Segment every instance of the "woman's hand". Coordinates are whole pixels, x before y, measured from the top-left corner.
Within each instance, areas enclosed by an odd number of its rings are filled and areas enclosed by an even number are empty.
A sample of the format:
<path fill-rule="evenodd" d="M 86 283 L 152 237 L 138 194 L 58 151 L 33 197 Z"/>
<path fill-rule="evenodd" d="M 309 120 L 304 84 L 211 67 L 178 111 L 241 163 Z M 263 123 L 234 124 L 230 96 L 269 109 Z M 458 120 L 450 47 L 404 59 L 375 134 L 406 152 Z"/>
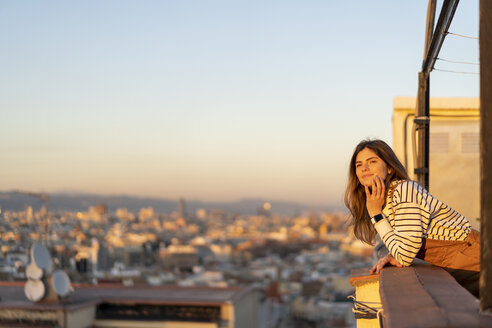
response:
<path fill-rule="evenodd" d="M 366 201 L 366 207 L 370 217 L 373 217 L 381 212 L 382 208 L 385 203 L 385 195 L 386 197 L 385 189 L 385 185 L 383 179 L 376 175 L 372 182 L 371 190 L 370 191 L 369 186 L 365 185 Z"/>
<path fill-rule="evenodd" d="M 379 259 L 377 263 L 371 268 L 370 273 L 373 274 L 379 274 L 382 268 L 387 265 L 392 265 L 398 267 L 404 267 L 389 253 L 384 257 Z"/>

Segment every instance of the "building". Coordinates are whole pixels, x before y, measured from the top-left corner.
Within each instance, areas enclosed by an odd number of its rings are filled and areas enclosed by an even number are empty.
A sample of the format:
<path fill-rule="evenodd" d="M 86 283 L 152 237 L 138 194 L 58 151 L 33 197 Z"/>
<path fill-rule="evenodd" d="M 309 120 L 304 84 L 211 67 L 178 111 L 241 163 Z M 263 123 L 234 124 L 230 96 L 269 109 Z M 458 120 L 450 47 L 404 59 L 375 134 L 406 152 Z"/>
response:
<path fill-rule="evenodd" d="M 430 192 L 448 205 L 468 218 L 474 229 L 480 230 L 479 218 L 480 214 L 479 131 L 480 125 L 479 98 L 430 98 L 430 149 L 429 156 L 430 166 L 429 170 Z M 416 140 L 413 139 L 415 126 L 414 122 L 416 99 L 412 97 L 396 97 L 394 101 L 393 122 L 393 149 L 408 171 L 410 178 L 415 179 L 414 175 L 416 146 Z"/>
<path fill-rule="evenodd" d="M 180 198 L 178 201 L 178 214 L 180 218 L 186 219 L 187 217 L 187 215 L 186 202 L 184 198 Z"/>
<path fill-rule="evenodd" d="M 252 287 L 213 288 L 209 287 L 149 286 L 126 287 L 119 285 L 74 285 L 75 290 L 64 302 L 50 303 L 31 303 L 24 295 L 24 282 L 0 282 L 0 327 L 55 327 L 72 328 L 133 327 L 137 328 L 154 327 L 179 328 L 235 328 L 258 327 L 258 311 L 260 296 L 258 290 Z"/>
<path fill-rule="evenodd" d="M 191 272 L 194 266 L 198 265 L 199 261 L 197 249 L 193 246 L 189 245 L 171 245 L 166 248 L 161 248 L 160 253 L 160 259 L 163 266 L 167 268 L 174 268 Z"/>

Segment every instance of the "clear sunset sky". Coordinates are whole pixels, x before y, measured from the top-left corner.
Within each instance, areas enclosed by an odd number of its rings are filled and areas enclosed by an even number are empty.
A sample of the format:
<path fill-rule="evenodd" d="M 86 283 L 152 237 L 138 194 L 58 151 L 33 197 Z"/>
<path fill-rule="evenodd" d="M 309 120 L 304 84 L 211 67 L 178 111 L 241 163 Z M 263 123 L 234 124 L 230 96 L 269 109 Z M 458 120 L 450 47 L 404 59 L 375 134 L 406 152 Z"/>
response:
<path fill-rule="evenodd" d="M 365 137 L 379 137 L 392 144 L 392 104 L 394 96 L 416 96 L 424 44 L 427 0 L 398 1 L 262 0 L 235 1 L 225 0 L 138 0 L 34 1 L 0 0 L 0 190 L 21 189 L 52 192 L 68 190 L 105 194 L 120 194 L 215 201 L 226 201 L 249 197 L 296 201 L 313 204 L 341 204 L 347 173 L 347 163 L 355 145 Z M 431 73 L 431 96 L 456 96 L 477 97 L 479 93 L 479 75 L 436 72 Z M 440 58 L 478 63 L 478 41 L 447 35 Z M 460 1 L 450 32 L 478 37 L 478 0 Z M 437 62 L 436 69 L 478 72 L 478 66 Z M 438 15 L 443 1 L 438 1 Z"/>

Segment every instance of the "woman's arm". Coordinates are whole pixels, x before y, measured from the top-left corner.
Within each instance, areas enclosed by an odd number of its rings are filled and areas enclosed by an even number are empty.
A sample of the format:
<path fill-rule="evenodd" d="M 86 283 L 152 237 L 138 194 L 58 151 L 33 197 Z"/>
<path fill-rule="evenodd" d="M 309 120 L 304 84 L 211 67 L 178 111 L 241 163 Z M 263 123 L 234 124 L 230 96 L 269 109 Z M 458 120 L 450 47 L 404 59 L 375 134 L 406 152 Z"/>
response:
<path fill-rule="evenodd" d="M 423 232 L 423 220 L 428 220 L 430 213 L 426 202 L 422 194 L 422 188 L 416 183 L 412 181 L 405 181 L 397 186 L 392 200 L 394 208 L 394 217 L 389 218 L 385 217 L 374 225 L 382 240 L 396 261 L 404 266 L 409 266 L 412 262 L 419 250 L 422 244 Z M 389 220 L 394 220 L 392 225 Z"/>

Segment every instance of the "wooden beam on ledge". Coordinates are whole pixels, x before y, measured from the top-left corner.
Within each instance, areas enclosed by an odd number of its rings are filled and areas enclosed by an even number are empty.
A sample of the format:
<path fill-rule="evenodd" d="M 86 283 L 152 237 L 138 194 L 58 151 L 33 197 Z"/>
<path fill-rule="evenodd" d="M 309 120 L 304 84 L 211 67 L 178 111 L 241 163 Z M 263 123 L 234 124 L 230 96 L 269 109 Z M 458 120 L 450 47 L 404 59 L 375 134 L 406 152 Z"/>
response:
<path fill-rule="evenodd" d="M 488 0 L 480 0 L 480 33 L 479 37 L 480 57 L 480 113 L 481 117 L 480 140 L 480 153 L 481 215 L 481 266 L 480 289 L 480 307 L 483 312 L 492 313 L 492 1 Z"/>
<path fill-rule="evenodd" d="M 444 269 L 426 264 L 427 265 L 415 265 L 403 268 L 391 267 L 384 268 L 380 274 L 380 295 L 383 308 L 383 327 L 388 328 L 396 327 L 401 328 L 415 328 L 458 327 L 462 328 L 469 327 L 492 327 L 492 317 L 479 314 L 479 300 L 457 283 L 455 279 Z"/>

